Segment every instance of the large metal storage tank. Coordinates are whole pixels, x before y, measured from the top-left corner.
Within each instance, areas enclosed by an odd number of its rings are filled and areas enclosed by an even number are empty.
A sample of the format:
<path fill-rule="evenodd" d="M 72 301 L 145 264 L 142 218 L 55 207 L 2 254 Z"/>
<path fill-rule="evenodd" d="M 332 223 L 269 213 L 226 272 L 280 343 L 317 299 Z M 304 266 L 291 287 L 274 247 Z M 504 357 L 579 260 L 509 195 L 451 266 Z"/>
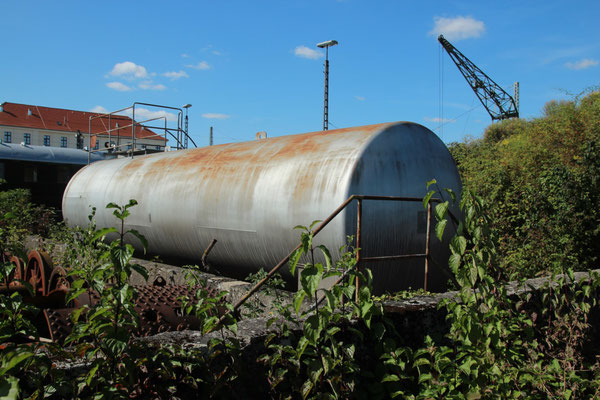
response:
<path fill-rule="evenodd" d="M 314 220 L 323 220 L 352 194 L 423 197 L 426 193 L 426 182 L 435 177 L 441 186 L 451 188 L 460 194 L 461 182 L 451 155 L 440 139 L 428 129 L 415 123 L 397 122 L 278 137 L 245 142 L 97 162 L 80 170 L 68 184 L 63 197 L 63 214 L 68 224 L 86 226 L 91 205 L 97 208 L 96 221 L 98 227 L 116 226 L 116 219 L 105 205 L 110 202 L 124 204 L 132 198 L 138 201 L 127 221 L 127 227 L 136 229 L 148 239 L 150 253 L 186 258 L 198 263 L 204 250 L 213 238 L 219 241 L 210 254 L 210 262 L 226 275 L 245 276 L 261 268 L 271 269 L 299 243 L 299 231 L 292 228 L 297 225 L 308 225 Z M 364 256 L 423 253 L 425 244 L 424 211 L 422 204 L 369 201 L 363 203 L 362 247 Z M 389 264 L 370 264 L 378 292 L 423 286 L 423 258 Z M 334 253 L 356 229 L 356 207 L 354 203 L 332 221 L 317 237 L 316 244 L 324 244 Z M 442 288 L 448 278 L 438 268 L 447 265 L 448 243 L 440 243 L 432 234 L 431 251 L 437 267 L 431 266 L 429 285 L 431 289 Z"/>

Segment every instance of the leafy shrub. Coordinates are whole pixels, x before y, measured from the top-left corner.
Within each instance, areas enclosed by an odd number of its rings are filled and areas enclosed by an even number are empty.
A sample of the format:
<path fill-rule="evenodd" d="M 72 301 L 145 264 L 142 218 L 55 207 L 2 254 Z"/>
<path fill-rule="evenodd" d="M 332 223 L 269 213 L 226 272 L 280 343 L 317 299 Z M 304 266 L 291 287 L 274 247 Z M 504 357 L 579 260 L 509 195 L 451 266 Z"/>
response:
<path fill-rule="evenodd" d="M 495 205 L 489 210 L 491 228 L 497 236 L 499 261 L 508 272 L 527 277 L 552 273 L 554 262 L 574 264 L 579 271 L 596 267 L 600 254 L 600 196 L 597 189 L 600 170 L 600 92 L 592 92 L 570 101 L 551 102 L 546 105 L 543 117 L 531 120 L 510 120 L 490 125 L 483 138 L 449 145 L 456 161 L 466 189 L 476 192 L 489 204 Z"/>

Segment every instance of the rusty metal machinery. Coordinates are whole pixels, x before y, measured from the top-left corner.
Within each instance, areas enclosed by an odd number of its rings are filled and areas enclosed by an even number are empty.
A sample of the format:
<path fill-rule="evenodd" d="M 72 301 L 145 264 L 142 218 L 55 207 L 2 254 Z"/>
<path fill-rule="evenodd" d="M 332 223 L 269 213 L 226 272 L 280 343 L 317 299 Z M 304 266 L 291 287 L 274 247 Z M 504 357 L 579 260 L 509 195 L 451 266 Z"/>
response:
<path fill-rule="evenodd" d="M 99 301 L 98 295 L 94 293 L 85 293 L 81 295 L 70 304 L 66 304 L 65 300 L 70 288 L 70 280 L 64 268 L 60 266 L 54 266 L 48 254 L 42 251 L 33 250 L 28 253 L 27 264 L 18 257 L 5 253 L 4 258 L 15 265 L 15 269 L 8 278 L 8 282 L 0 282 L 0 292 L 12 292 L 17 291 L 22 294 L 25 301 L 41 309 L 41 313 L 36 317 L 35 324 L 40 336 L 61 343 L 71 331 L 73 324 L 70 317 L 72 312 L 83 304 L 92 305 Z M 197 330 L 201 328 L 199 319 L 183 315 L 181 308 L 181 298 L 186 297 L 192 299 L 197 288 L 192 289 L 183 285 L 166 285 L 164 280 L 157 279 L 153 285 L 133 285 L 137 295 L 135 309 L 140 317 L 140 326 L 137 335 L 146 336 L 167 331 L 190 329 Z M 32 290 L 28 291 L 24 284 L 29 284 Z"/>
<path fill-rule="evenodd" d="M 148 239 L 150 253 L 187 259 L 199 264 L 204 249 L 214 238 L 219 241 L 211 253 L 211 264 L 226 276 L 243 277 L 262 268 L 269 269 L 276 264 L 298 244 L 299 234 L 293 227 L 324 219 L 351 195 L 423 197 L 427 193 L 426 182 L 436 178 L 441 188 L 450 188 L 459 194 L 461 189 L 460 177 L 448 149 L 434 133 L 420 125 L 408 122 L 397 122 L 269 138 L 253 141 L 97 162 L 82 169 L 69 182 L 63 197 L 63 214 L 68 225 L 86 226 L 91 207 L 96 207 L 97 227 L 117 226 L 115 218 L 105 207 L 110 202 L 125 204 L 132 198 L 138 201 L 126 222 L 127 228 L 136 229 Z M 371 201 L 363 213 L 361 246 L 364 257 L 419 253 L 423 252 L 427 228 L 425 211 L 422 204 Z M 380 263 L 372 266 L 376 292 L 393 291 L 423 285 L 423 260 L 407 260 L 399 264 Z M 340 213 L 319 235 L 317 244 L 323 244 L 335 253 L 356 230 L 356 208 L 350 208 Z M 444 243 L 431 240 L 431 257 L 437 266 L 447 265 L 449 233 Z M 431 273 L 429 290 L 442 290 L 448 278 L 438 270 Z M 287 272 L 287 281 L 295 281 Z"/>

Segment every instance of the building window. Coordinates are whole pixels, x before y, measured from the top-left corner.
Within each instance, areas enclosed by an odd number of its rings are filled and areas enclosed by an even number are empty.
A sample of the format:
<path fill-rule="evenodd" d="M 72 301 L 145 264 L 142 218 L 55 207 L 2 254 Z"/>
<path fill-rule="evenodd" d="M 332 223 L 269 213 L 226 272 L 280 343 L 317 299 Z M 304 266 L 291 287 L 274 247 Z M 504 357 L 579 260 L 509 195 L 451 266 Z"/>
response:
<path fill-rule="evenodd" d="M 12 141 L 12 133 L 8 131 L 4 132 L 4 142 L 7 143 L 11 143 Z"/>
<path fill-rule="evenodd" d="M 156 148 L 156 150 L 161 150 L 161 146 L 159 145 L 157 145 Z"/>
<path fill-rule="evenodd" d="M 30 145 L 31 143 L 31 134 L 29 133 L 24 133 L 24 141 L 25 145 Z"/>
<path fill-rule="evenodd" d="M 46 146 L 50 146 L 51 142 L 50 144 L 50 136 L 48 135 L 44 135 L 43 141 L 43 145 Z"/>
<path fill-rule="evenodd" d="M 63 136 L 62 138 L 61 136 L 61 147 L 66 148 L 67 146 L 67 137 Z"/>

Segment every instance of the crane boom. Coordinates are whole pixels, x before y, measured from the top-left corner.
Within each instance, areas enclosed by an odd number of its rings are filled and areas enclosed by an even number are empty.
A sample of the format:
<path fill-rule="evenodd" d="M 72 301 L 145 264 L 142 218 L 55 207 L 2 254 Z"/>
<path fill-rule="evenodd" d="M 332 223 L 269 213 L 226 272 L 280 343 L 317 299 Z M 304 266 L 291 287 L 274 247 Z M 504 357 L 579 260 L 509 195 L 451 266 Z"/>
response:
<path fill-rule="evenodd" d="M 492 121 L 519 117 L 519 113 L 514 98 L 511 96 L 497 84 L 472 62 L 444 38 L 443 35 L 439 35 L 438 40 L 456 65 L 491 117 Z"/>

